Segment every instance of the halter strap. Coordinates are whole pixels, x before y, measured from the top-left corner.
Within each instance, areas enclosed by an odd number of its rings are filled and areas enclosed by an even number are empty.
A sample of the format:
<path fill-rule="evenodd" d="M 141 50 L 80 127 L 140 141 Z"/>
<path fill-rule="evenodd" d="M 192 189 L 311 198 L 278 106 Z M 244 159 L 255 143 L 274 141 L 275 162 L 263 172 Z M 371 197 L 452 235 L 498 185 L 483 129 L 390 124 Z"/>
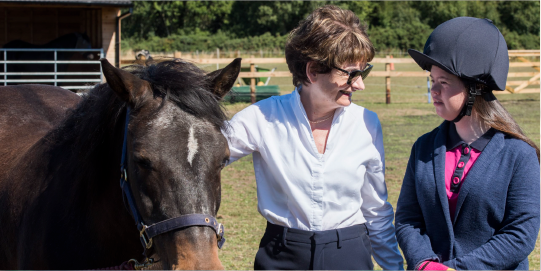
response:
<path fill-rule="evenodd" d="M 147 235 L 150 239 L 160 234 L 174 230 L 187 227 L 196 226 L 207 226 L 213 228 L 218 238 L 218 246 L 220 249 L 225 241 L 224 232 L 224 226 L 216 220 L 213 216 L 202 214 L 189 214 L 187 215 L 183 215 L 179 217 L 169 219 L 147 226 L 145 231 Z"/>
<path fill-rule="evenodd" d="M 224 232 L 225 230 L 223 225 L 216 220 L 213 216 L 204 214 L 188 214 L 158 222 L 149 226 L 145 225 L 145 224 L 138 212 L 127 175 L 127 141 L 128 127 L 130 116 L 130 108 L 127 106 L 123 140 L 123 144 L 120 169 L 121 173 L 120 184 L 123 193 L 123 197 L 127 200 L 130 210 L 140 234 L 140 240 L 144 248 L 144 255 L 147 256 L 148 250 L 152 248 L 153 243 L 152 238 L 160 234 L 179 229 L 194 226 L 207 226 L 213 228 L 216 234 L 218 242 L 218 248 L 221 248 L 225 242 Z"/>

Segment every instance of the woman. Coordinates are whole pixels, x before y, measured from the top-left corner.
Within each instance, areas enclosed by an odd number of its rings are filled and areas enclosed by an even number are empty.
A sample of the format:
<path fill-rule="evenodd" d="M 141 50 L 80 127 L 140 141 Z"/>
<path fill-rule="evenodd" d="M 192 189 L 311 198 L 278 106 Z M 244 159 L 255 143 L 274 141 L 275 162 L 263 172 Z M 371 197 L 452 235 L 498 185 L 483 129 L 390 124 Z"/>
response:
<path fill-rule="evenodd" d="M 365 29 L 353 12 L 333 6 L 325 6 L 314 11 L 291 32 L 286 47 L 286 59 L 296 88 L 291 94 L 267 99 L 250 106 L 235 115 L 230 122 L 229 146 L 231 155 L 230 162 L 252 153 L 257 184 L 258 210 L 269 221 L 255 260 L 254 269 L 372 269 L 371 253 L 382 268 L 395 270 L 402 269 L 402 260 L 394 235 L 392 206 L 386 201 L 387 193 L 384 178 L 384 159 L 381 127 L 376 114 L 350 102 L 352 93 L 365 88 L 363 81 L 372 67 L 368 62 L 373 58 L 374 49 L 366 34 Z"/>
<path fill-rule="evenodd" d="M 441 24 L 432 32 L 425 45 L 423 53 L 410 49 L 409 54 L 425 70 L 429 70 L 433 83 L 431 91 L 437 114 L 444 119 L 443 123 L 431 132 L 421 136 L 413 146 L 398 202 L 396 214 L 396 235 L 410 269 L 422 270 L 473 269 L 480 270 L 495 269 L 499 270 L 528 269 L 528 256 L 534 248 L 540 224 L 540 185 L 539 148 L 525 136 L 515 121 L 497 100 L 491 91 L 505 89 L 509 63 L 506 43 L 502 35 L 490 20 L 465 17 L 459 17 Z"/>

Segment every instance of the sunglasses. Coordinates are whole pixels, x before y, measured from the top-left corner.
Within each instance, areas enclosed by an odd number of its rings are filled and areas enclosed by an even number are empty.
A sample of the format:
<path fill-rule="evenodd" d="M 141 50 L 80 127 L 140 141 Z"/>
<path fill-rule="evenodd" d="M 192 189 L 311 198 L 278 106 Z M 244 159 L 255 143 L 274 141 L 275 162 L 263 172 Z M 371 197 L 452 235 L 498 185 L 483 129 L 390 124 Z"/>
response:
<path fill-rule="evenodd" d="M 332 67 L 334 68 L 347 74 L 349 75 L 347 83 L 349 85 L 355 82 L 360 77 L 362 77 L 363 80 L 367 77 L 374 65 L 368 64 L 364 70 L 357 70 L 349 71 L 341 69 L 335 66 Z"/>

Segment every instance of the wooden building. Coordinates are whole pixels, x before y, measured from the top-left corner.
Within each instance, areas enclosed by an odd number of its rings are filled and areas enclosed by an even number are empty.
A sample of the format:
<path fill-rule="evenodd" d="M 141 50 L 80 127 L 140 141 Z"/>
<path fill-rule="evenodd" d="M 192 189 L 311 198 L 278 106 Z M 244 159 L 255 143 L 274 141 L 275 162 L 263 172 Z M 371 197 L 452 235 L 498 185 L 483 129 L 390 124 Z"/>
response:
<path fill-rule="evenodd" d="M 90 39 L 92 48 L 103 48 L 106 58 L 119 67 L 120 59 L 120 21 L 131 14 L 132 1 L 120 0 L 20 0 L 1 0 L 0 5 L 0 47 L 13 40 L 21 40 L 37 45 L 47 43 L 63 35 L 76 32 L 86 34 Z M 125 13 L 120 13 L 123 8 Z"/>

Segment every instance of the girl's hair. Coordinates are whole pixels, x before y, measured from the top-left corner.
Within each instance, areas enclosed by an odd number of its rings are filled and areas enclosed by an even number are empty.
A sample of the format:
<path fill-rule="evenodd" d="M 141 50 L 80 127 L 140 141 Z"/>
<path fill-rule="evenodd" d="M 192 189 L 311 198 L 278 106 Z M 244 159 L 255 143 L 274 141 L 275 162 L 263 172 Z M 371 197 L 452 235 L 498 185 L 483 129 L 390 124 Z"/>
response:
<path fill-rule="evenodd" d="M 493 98 L 488 101 L 482 97 L 478 96 L 474 103 L 473 108 L 478 114 L 478 115 L 486 124 L 495 129 L 513 137 L 522 140 L 527 143 L 535 149 L 539 162 L 540 155 L 540 151 L 537 145 L 530 139 L 524 134 L 522 130 L 516 122 L 504 107 L 500 103 L 497 99 Z"/>
<path fill-rule="evenodd" d="M 366 27 L 352 11 L 342 9 L 336 6 L 328 5 L 315 10 L 304 20 L 299 23 L 299 26 L 290 32 L 285 48 L 286 61 L 293 76 L 293 84 L 296 86 L 309 82 L 306 73 L 306 66 L 309 61 L 315 61 L 312 71 L 319 73 L 328 73 L 332 70 L 332 66 L 340 66 L 345 63 L 360 63 L 365 64 L 374 58 L 375 51 L 373 46 L 366 33 Z"/>

